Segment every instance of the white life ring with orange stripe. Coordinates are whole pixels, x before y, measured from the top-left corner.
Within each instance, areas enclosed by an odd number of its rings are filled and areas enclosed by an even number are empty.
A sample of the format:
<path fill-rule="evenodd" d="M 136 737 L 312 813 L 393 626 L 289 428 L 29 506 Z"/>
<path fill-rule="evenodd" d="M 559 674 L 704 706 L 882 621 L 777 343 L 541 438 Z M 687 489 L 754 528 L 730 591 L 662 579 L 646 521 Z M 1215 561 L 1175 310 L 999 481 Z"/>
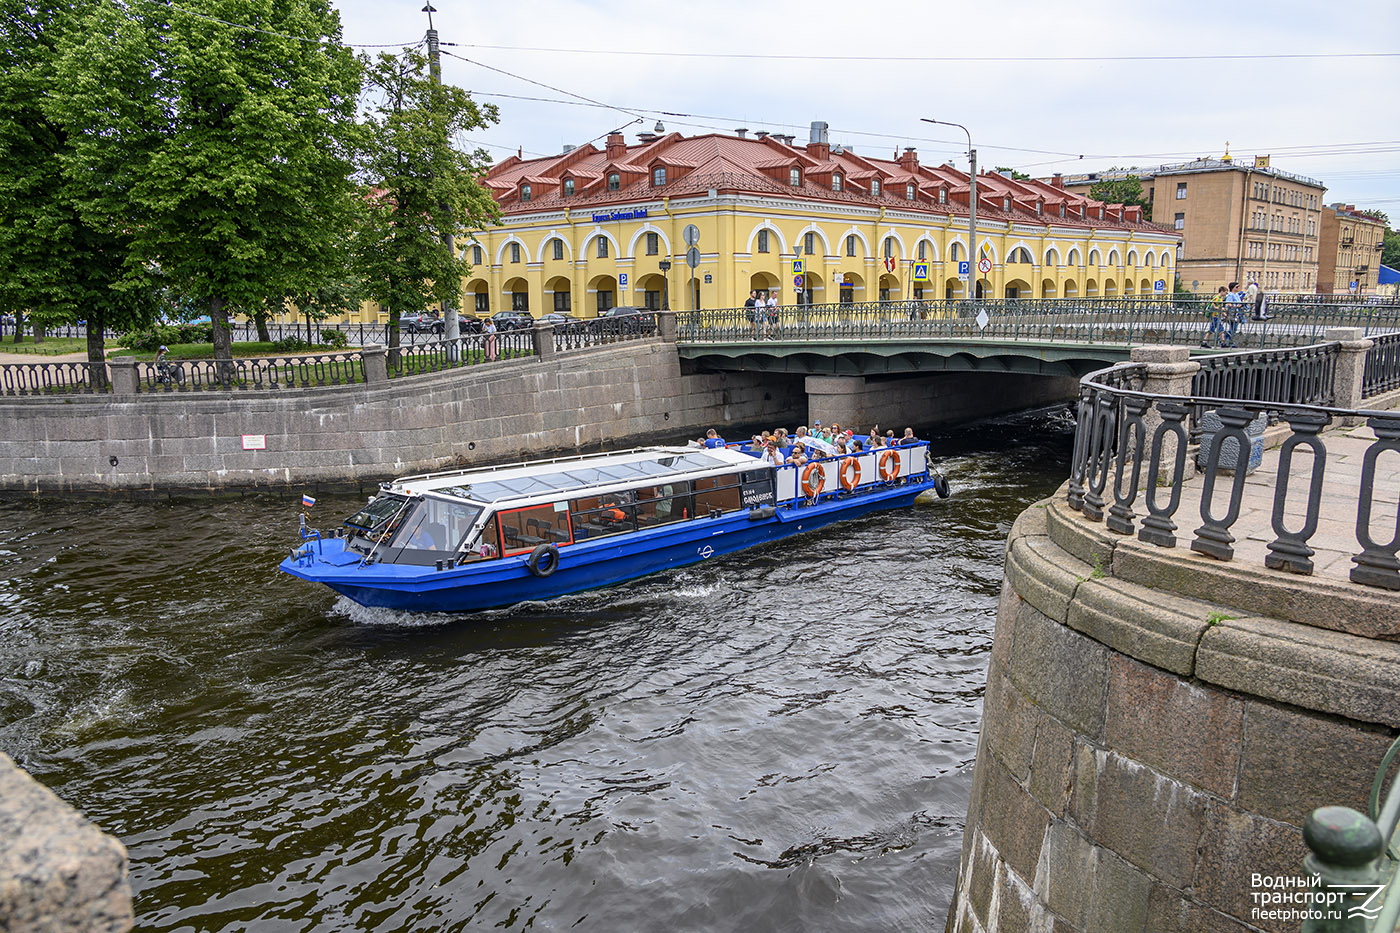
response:
<path fill-rule="evenodd" d="M 841 487 L 847 491 L 851 491 L 860 483 L 862 476 L 862 470 L 858 458 L 851 456 L 843 460 L 839 472 L 839 480 Z"/>
<path fill-rule="evenodd" d="M 802 474 L 801 488 L 804 495 L 809 498 L 814 498 L 821 492 L 825 484 L 825 471 L 820 464 L 814 463 L 806 466 Z"/>
<path fill-rule="evenodd" d="M 887 482 L 891 482 L 899 476 L 900 464 L 898 453 L 892 449 L 883 453 L 879 460 L 879 474 L 881 479 Z"/>

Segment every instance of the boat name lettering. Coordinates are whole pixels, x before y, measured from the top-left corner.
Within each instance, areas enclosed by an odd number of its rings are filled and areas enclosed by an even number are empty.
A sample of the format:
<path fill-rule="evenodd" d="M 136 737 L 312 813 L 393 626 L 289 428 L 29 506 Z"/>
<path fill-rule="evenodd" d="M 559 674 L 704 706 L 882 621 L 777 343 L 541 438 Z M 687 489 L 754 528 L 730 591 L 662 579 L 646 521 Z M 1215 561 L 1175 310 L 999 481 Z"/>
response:
<path fill-rule="evenodd" d="M 645 219 L 648 215 L 647 209 L 643 208 L 623 211 L 615 211 L 608 213 L 600 213 L 591 215 L 594 223 L 601 223 L 611 221 L 639 219 Z"/>
<path fill-rule="evenodd" d="M 748 507 L 754 507 L 775 503 L 775 496 L 770 484 L 757 484 L 749 485 L 745 484 L 741 489 L 742 503 Z"/>

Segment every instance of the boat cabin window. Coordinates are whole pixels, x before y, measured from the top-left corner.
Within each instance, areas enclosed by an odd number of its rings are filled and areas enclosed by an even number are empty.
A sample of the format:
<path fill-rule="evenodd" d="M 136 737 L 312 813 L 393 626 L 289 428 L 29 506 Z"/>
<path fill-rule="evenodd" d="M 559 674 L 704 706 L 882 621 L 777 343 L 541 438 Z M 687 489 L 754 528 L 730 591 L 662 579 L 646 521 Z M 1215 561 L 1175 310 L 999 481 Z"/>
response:
<path fill-rule="evenodd" d="M 640 527 L 655 526 L 688 519 L 693 514 L 691 510 L 690 482 L 680 481 L 636 490 L 636 521 Z"/>
<path fill-rule="evenodd" d="M 574 539 L 580 540 L 633 531 L 637 529 L 637 518 L 634 494 L 630 491 L 620 491 L 572 500 Z"/>
<path fill-rule="evenodd" d="M 393 541 L 393 546 L 410 550 L 439 552 L 437 557 L 447 557 L 455 554 L 462 546 L 468 533 L 482 511 L 481 507 L 466 503 L 426 498 L 414 504 L 400 524 L 400 528 Z"/>
<path fill-rule="evenodd" d="M 391 532 L 399 526 L 392 524 L 408 500 L 400 496 L 380 495 L 371 500 L 366 506 L 345 520 L 344 524 L 372 540 L 377 540 L 386 532 Z"/>
<path fill-rule="evenodd" d="M 503 553 L 507 555 L 527 552 L 542 544 L 568 545 L 572 543 L 567 502 L 557 502 L 500 512 L 497 516 L 503 543 Z"/>
<path fill-rule="evenodd" d="M 741 473 L 726 474 L 694 480 L 694 515 L 703 517 L 716 510 L 726 512 L 738 510 L 742 507 L 740 486 Z"/>
<path fill-rule="evenodd" d="M 467 549 L 458 562 L 463 563 L 484 560 L 499 557 L 501 553 L 501 542 L 499 534 L 499 525 L 496 515 L 493 516 L 486 522 L 479 537 L 467 542 Z"/>

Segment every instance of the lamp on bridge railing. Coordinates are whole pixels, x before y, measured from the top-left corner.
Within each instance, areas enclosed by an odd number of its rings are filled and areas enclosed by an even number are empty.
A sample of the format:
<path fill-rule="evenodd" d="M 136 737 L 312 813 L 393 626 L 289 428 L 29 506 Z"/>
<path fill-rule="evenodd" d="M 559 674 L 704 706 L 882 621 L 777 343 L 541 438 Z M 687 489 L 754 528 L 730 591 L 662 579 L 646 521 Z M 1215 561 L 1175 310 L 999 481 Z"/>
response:
<path fill-rule="evenodd" d="M 976 150 L 972 146 L 969 130 L 960 124 L 928 118 L 920 118 L 922 122 L 939 125 L 947 125 L 962 129 L 967 136 L 968 144 L 968 155 L 970 164 L 969 223 L 969 253 L 965 297 L 969 300 L 976 300 L 975 287 L 979 257 L 977 246 L 976 224 L 977 180 Z"/>

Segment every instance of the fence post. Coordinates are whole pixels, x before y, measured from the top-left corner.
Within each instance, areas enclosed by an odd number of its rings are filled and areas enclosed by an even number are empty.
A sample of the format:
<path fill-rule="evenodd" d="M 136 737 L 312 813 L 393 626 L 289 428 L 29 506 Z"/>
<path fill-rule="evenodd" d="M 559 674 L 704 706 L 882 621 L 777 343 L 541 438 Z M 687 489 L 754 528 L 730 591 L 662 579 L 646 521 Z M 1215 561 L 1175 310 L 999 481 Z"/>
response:
<path fill-rule="evenodd" d="M 1200 368 L 1199 362 L 1191 359 L 1189 346 L 1136 346 L 1130 349 L 1130 361 L 1146 364 L 1146 374 L 1142 391 L 1154 397 L 1171 396 L 1190 397 L 1193 378 Z M 1163 419 L 1154 404 L 1149 406 L 1143 417 L 1146 443 L 1150 449 L 1153 434 Z M 1187 478 L 1170 476 L 1175 460 L 1166 456 L 1165 452 L 1159 468 L 1162 476 L 1169 477 L 1173 484 Z M 1188 458 L 1185 470 L 1189 474 L 1193 472 L 1193 462 Z"/>
<path fill-rule="evenodd" d="M 364 366 L 366 384 L 382 384 L 388 381 L 386 350 L 384 346 L 376 344 L 370 344 L 363 347 L 360 352 Z"/>
<path fill-rule="evenodd" d="M 1333 381 L 1333 407 L 1355 410 L 1362 408 L 1363 382 L 1367 352 L 1375 342 L 1365 337 L 1364 329 L 1357 327 L 1338 327 L 1328 329 L 1324 334 L 1326 342 L 1340 342 L 1340 350 Z M 1343 426 L 1353 426 L 1360 423 L 1362 419 L 1355 417 L 1338 418 L 1338 423 Z"/>
<path fill-rule="evenodd" d="M 533 351 L 535 356 L 540 359 L 551 359 L 555 353 L 554 327 L 552 323 L 540 321 L 533 324 L 532 331 Z"/>
<path fill-rule="evenodd" d="M 1379 907 L 1380 898 L 1373 893 L 1381 880 L 1376 864 L 1385 847 L 1379 827 L 1364 815 L 1347 807 L 1329 806 L 1316 809 L 1304 820 L 1303 835 L 1310 852 L 1304 859 L 1304 870 L 1310 878 L 1316 878 L 1316 887 L 1302 888 L 1299 893 L 1311 893 L 1312 901 L 1306 904 L 1310 914 L 1301 927 L 1302 933 L 1367 933 L 1367 917 L 1360 908 Z"/>
<path fill-rule="evenodd" d="M 670 343 L 675 343 L 677 339 L 677 320 L 675 312 L 671 310 L 661 310 L 656 312 L 657 318 L 658 332 L 663 342 Z"/>
<path fill-rule="evenodd" d="M 138 391 L 138 375 L 136 369 L 137 359 L 130 356 L 116 356 L 109 361 L 111 367 L 112 389 L 114 395 L 135 395 Z"/>

